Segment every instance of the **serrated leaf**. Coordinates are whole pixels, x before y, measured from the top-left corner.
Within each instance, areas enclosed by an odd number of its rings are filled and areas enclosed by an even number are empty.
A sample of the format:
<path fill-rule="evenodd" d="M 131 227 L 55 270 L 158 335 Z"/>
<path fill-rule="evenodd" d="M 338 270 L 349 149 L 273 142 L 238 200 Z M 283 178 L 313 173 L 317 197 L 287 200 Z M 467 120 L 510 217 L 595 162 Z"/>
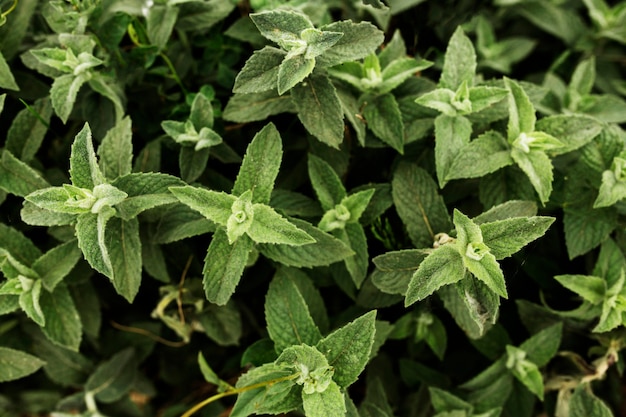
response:
<path fill-rule="evenodd" d="M 64 387 L 82 385 L 92 371 L 93 365 L 90 360 L 81 354 L 53 344 L 49 341 L 41 334 L 37 333 L 33 338 L 34 343 L 33 347 L 35 354 L 46 362 L 43 369 L 47 376 L 56 383 Z"/>
<path fill-rule="evenodd" d="M 68 225 L 74 223 L 76 219 L 76 214 L 53 212 L 39 207 L 27 200 L 26 199 L 20 212 L 20 216 L 23 222 L 30 225 L 43 226 L 55 226 Z"/>
<path fill-rule="evenodd" d="M 517 165 L 511 165 L 493 173 L 480 178 L 479 189 L 479 195 L 481 203 L 486 207 L 490 207 L 501 204 L 511 200 L 521 200 L 536 201 L 536 193 L 529 179 Z"/>
<path fill-rule="evenodd" d="M 603 129 L 603 124 L 591 117 L 567 114 L 569 115 L 558 115 L 550 116 L 540 119 L 536 124 L 536 130 L 546 133 L 558 139 L 558 140 L 565 145 L 548 152 L 552 155 L 563 154 L 577 149 L 592 141 Z"/>
<path fill-rule="evenodd" d="M 98 148 L 99 164 L 103 175 L 111 181 L 117 178 L 131 173 L 132 167 L 132 122 L 128 116 L 121 120 L 112 128 L 107 133 Z"/>
<path fill-rule="evenodd" d="M 331 23 L 320 28 L 324 31 L 343 33 L 343 35 L 332 47 L 328 49 L 321 55 L 316 58 L 316 65 L 323 67 L 331 67 L 349 61 L 357 61 L 373 53 L 376 49 L 384 40 L 384 33 L 372 24 L 368 22 L 361 22 L 357 23 L 348 20 Z"/>
<path fill-rule="evenodd" d="M 625 184 L 617 179 L 614 172 L 610 170 L 605 170 L 602 175 L 602 183 L 598 192 L 598 196 L 594 203 L 593 208 L 609 207 L 626 197 L 626 184 Z"/>
<path fill-rule="evenodd" d="M 137 369 L 136 364 L 136 356 L 133 348 L 127 348 L 112 356 L 110 359 L 100 364 L 84 385 L 88 394 L 95 396 L 96 399 L 104 403 L 111 403 L 118 400 L 130 390 L 135 381 Z"/>
<path fill-rule="evenodd" d="M 330 366 L 334 367 L 333 379 L 341 388 L 345 388 L 356 381 L 370 358 L 370 354 L 374 340 L 376 311 L 371 311 L 338 329 L 318 342 L 316 347 L 327 359 Z"/>
<path fill-rule="evenodd" d="M 40 299 L 42 291 L 42 284 L 40 279 L 35 280 L 30 289 L 19 294 L 19 302 L 20 306 L 27 316 L 41 327 L 45 327 L 45 317 L 40 304 Z"/>
<path fill-rule="evenodd" d="M 400 85 L 409 78 L 415 75 L 419 72 L 433 65 L 432 62 L 422 59 L 418 59 L 407 57 L 402 57 L 393 60 L 383 68 L 382 72 L 383 82 L 377 87 L 377 91 L 381 94 L 388 93 Z M 390 47 L 388 43 L 385 48 L 385 50 Z"/>
<path fill-rule="evenodd" d="M 219 228 L 214 234 L 206 255 L 203 270 L 203 284 L 207 299 L 211 302 L 220 305 L 225 305 L 233 294 L 242 274 L 248 260 L 248 256 L 254 245 L 253 241 L 245 235 L 242 236 L 230 245 L 225 229 Z"/>
<path fill-rule="evenodd" d="M 278 94 L 281 95 L 288 91 L 301 82 L 312 72 L 315 66 L 315 58 L 308 58 L 303 54 L 285 58 L 279 66 L 277 80 Z"/>
<path fill-rule="evenodd" d="M 21 232 L 13 227 L 0 223 L 0 247 L 10 253 L 19 262 L 25 265 L 32 265 L 42 254 L 41 250 L 35 245 Z"/>
<path fill-rule="evenodd" d="M 511 151 L 511 157 L 527 176 L 538 195 L 541 202 L 546 203 L 549 199 L 552 192 L 553 171 L 552 162 L 545 152 L 530 150 L 527 154 L 515 148 Z"/>
<path fill-rule="evenodd" d="M 43 98 L 35 101 L 32 106 L 28 106 L 19 112 L 13 121 L 8 131 L 5 148 L 22 161 L 27 163 L 31 161 L 39 149 L 47 131 L 52 112 L 51 101 L 47 98 Z"/>
<path fill-rule="evenodd" d="M 322 333 L 328 332 L 329 322 L 328 314 L 322 297 L 319 291 L 315 286 L 313 280 L 302 270 L 291 268 L 280 268 L 280 272 L 297 286 L 298 290 L 304 299 L 310 314 Z"/>
<path fill-rule="evenodd" d="M 459 151 L 453 160 L 448 171 L 448 176 L 444 179 L 447 181 L 462 178 L 475 178 L 483 176 L 496 171 L 506 166 L 513 164 L 513 160 L 510 154 L 510 149 L 504 137 L 497 132 L 493 131 L 488 131 L 470 142 Z M 481 161 L 480 165 L 475 161 Z"/>
<path fill-rule="evenodd" d="M 17 350 L 4 347 L 0 347 L 0 382 L 4 382 L 16 380 L 32 374 L 41 368 L 46 363 L 37 357 L 22 351 Z"/>
<path fill-rule="evenodd" d="M 82 254 L 75 240 L 70 241 L 55 247 L 47 252 L 33 263 L 32 267 L 39 275 L 46 290 L 53 291 L 57 284 L 62 281 L 64 277 L 68 275 L 75 265 L 81 259 Z"/>
<path fill-rule="evenodd" d="M 472 42 L 465 34 L 462 28 L 459 26 L 451 37 L 446 50 L 442 72 L 439 84 L 442 87 L 456 91 L 459 86 L 465 81 L 471 86 L 474 82 L 474 78 L 476 70 L 476 54 Z"/>
<path fill-rule="evenodd" d="M 25 163 L 16 158 L 9 150 L 2 150 L 0 160 L 0 189 L 12 194 L 23 197 L 35 191 L 49 186 L 49 183 L 36 171 Z"/>
<path fill-rule="evenodd" d="M 357 223 L 347 223 L 344 229 L 335 232 L 340 239 L 355 252 L 354 256 L 349 257 L 344 260 L 345 265 L 357 289 L 360 288 L 366 277 L 369 263 L 369 259 L 367 249 L 367 240 L 363 229 L 361 225 Z"/>
<path fill-rule="evenodd" d="M 87 80 L 86 76 L 82 74 L 75 76 L 71 74 L 66 74 L 60 76 L 55 79 L 50 90 L 50 96 L 53 107 L 57 116 L 61 119 L 63 123 L 66 123 L 74 106 L 78 92 L 82 86 Z"/>
<path fill-rule="evenodd" d="M 516 200 L 510 200 L 506 202 L 492 207 L 488 210 L 473 218 L 472 221 L 476 224 L 480 225 L 487 223 L 519 217 L 534 217 L 537 213 L 537 205 L 534 201 Z M 481 231 L 484 238 L 484 232 L 481 227 Z"/>
<path fill-rule="evenodd" d="M 311 268 L 317 266 L 324 266 L 341 261 L 355 254 L 350 248 L 338 239 L 304 221 L 296 219 L 290 219 L 290 222 L 313 238 L 317 242 L 300 246 L 260 244 L 257 247 L 262 254 L 268 258 L 287 266 L 302 267 Z"/>
<path fill-rule="evenodd" d="M 179 8 L 165 5 L 156 4 L 149 8 L 146 17 L 146 30 L 151 44 L 157 46 L 159 50 L 164 49 L 171 35 L 178 16 Z"/>
<path fill-rule="evenodd" d="M 490 251 L 498 260 L 508 257 L 517 252 L 529 243 L 544 235 L 547 230 L 555 220 L 555 218 L 538 216 L 532 217 L 518 217 L 486 223 L 480 225 L 484 243 L 489 247 Z"/>
<path fill-rule="evenodd" d="M 337 384 L 332 382 L 324 391 L 310 394 L 303 393 L 303 407 L 307 417 L 343 416 L 346 412 L 346 408 L 344 395 Z"/>
<path fill-rule="evenodd" d="M 197 316 L 200 323 L 207 336 L 219 346 L 229 346 L 238 345 L 242 334 L 242 322 L 241 315 L 236 305 L 232 301 L 223 306 L 210 305 Z"/>
<path fill-rule="evenodd" d="M 397 151 L 402 154 L 404 145 L 404 127 L 399 106 L 396 100 L 392 94 L 388 93 L 374 97 L 370 100 L 365 102 L 362 110 L 368 126 L 374 133 L 377 137 Z"/>
<path fill-rule="evenodd" d="M 343 140 L 344 129 L 343 116 L 343 111 L 335 88 L 328 77 L 322 73 L 314 73 L 307 78 L 305 82 L 299 84 L 291 90 L 291 96 L 298 113 L 298 117 L 306 129 L 310 133 L 322 142 L 337 149 Z"/>
<path fill-rule="evenodd" d="M 422 261 L 417 270 L 413 275 L 410 282 L 406 293 L 405 306 L 408 306 L 416 302 L 424 299 L 442 287 L 460 281 L 465 277 L 465 269 L 462 258 L 457 249 L 451 244 L 447 244 L 442 246 L 435 250 Z"/>
<path fill-rule="evenodd" d="M 282 158 L 282 143 L 280 135 L 273 123 L 268 123 L 263 129 L 256 134 L 252 141 L 248 146 L 236 180 L 232 190 L 232 195 L 239 196 L 248 190 L 252 190 L 252 202 L 265 204 L 269 203 L 275 180 L 278 174 Z"/>
<path fill-rule="evenodd" d="M 183 187 L 171 187 L 169 189 L 174 196 L 184 204 L 195 210 L 201 214 L 206 218 L 220 225 L 225 226 L 232 213 L 232 207 L 237 199 L 232 195 L 222 192 L 218 192 L 201 188 L 189 186 Z"/>
<path fill-rule="evenodd" d="M 560 346 L 563 327 L 562 323 L 557 323 L 538 332 L 521 344 L 519 348 L 526 352 L 528 358 L 539 367 L 545 366 L 557 353 Z"/>
<path fill-rule="evenodd" d="M 96 186 L 104 183 L 105 179 L 100 170 L 93 145 L 91 130 L 87 122 L 76 136 L 72 145 L 70 159 L 70 175 L 72 183 L 74 186 L 91 190 Z"/>
<path fill-rule="evenodd" d="M 127 301 L 132 302 L 138 292 L 142 277 L 141 241 L 139 234 L 139 221 L 135 218 L 129 220 L 125 220 L 115 217 L 108 222 L 106 228 L 105 236 L 110 257 L 113 275 L 110 277 L 117 292 L 124 297 Z"/>
<path fill-rule="evenodd" d="M 470 138 L 472 131 L 472 125 L 470 121 L 462 116 L 450 116 L 443 114 L 435 118 L 435 151 L 436 169 L 439 185 L 442 189 L 447 183 L 446 178 L 451 175 L 451 167 L 455 159 L 462 149 L 470 142 Z"/>
<path fill-rule="evenodd" d="M 225 108 L 222 117 L 226 120 L 241 123 L 245 123 L 255 121 L 261 121 L 273 115 L 288 112 L 296 112 L 294 104 L 290 95 L 279 96 L 277 91 L 271 90 L 260 93 L 242 94 L 235 94 L 231 96 Z"/>
<path fill-rule="evenodd" d="M 190 237 L 216 231 L 215 223 L 209 220 L 198 212 L 183 204 L 173 206 L 163 213 L 161 217 L 154 224 L 151 239 L 154 244 L 163 244 L 170 243 Z"/>
<path fill-rule="evenodd" d="M 428 387 L 433 408 L 434 408 L 437 413 L 441 413 L 456 410 L 462 410 L 470 413 L 472 409 L 472 405 L 444 390 L 434 387 Z"/>
<path fill-rule="evenodd" d="M 423 250 L 410 250 L 393 251 L 374 257 L 373 261 L 377 269 L 371 273 L 371 280 L 377 288 L 386 293 L 406 295 L 408 285 L 412 277 L 422 261 L 428 256 Z"/>
<path fill-rule="evenodd" d="M 570 81 L 569 88 L 582 96 L 591 93 L 595 80 L 595 57 L 591 55 L 591 57 L 580 62 L 575 69 Z"/>
<path fill-rule="evenodd" d="M 78 241 L 78 245 L 82 252 L 84 257 L 93 269 L 110 278 L 113 273 L 107 248 L 104 242 L 105 230 L 106 223 L 110 218 L 103 217 L 92 213 L 87 213 L 81 215 L 76 218 L 75 230 Z"/>
<path fill-rule="evenodd" d="M 65 285 L 57 285 L 54 292 L 42 291 L 40 298 L 40 303 L 41 309 L 46 319 L 46 325 L 40 329 L 48 339 L 55 344 L 64 347 L 73 351 L 78 352 L 82 336 L 82 324 L 77 310 L 69 292 Z"/>
<path fill-rule="evenodd" d="M 515 377 L 531 392 L 537 396 L 541 400 L 543 400 L 544 390 L 543 378 L 536 364 L 533 363 L 525 359 L 518 359 L 510 370 Z M 522 350 L 513 346 L 507 345 L 506 347 L 509 360 L 516 358 L 517 355 L 523 355 L 526 353 Z M 510 364 L 507 361 L 507 366 Z"/>
<path fill-rule="evenodd" d="M 278 84 L 279 67 L 286 55 L 284 51 L 266 45 L 263 49 L 255 51 L 251 57 L 246 62 L 244 66 L 238 74 L 234 82 L 233 92 L 238 94 L 245 93 L 260 93 L 269 90 L 275 90 Z"/>
<path fill-rule="evenodd" d="M 477 86 L 469 88 L 469 99 L 471 103 L 472 113 L 477 113 L 498 102 L 507 97 L 507 90 L 499 87 L 481 86 Z"/>
<path fill-rule="evenodd" d="M 569 417 L 586 417 L 590 416 L 599 417 L 613 417 L 614 415 L 608 406 L 600 399 L 590 392 L 585 385 L 580 385 L 574 392 L 569 402 Z"/>
<path fill-rule="evenodd" d="M 415 99 L 415 103 L 438 111 L 448 116 L 453 116 L 457 115 L 458 111 L 453 105 L 452 102 L 455 96 L 454 91 L 446 88 L 439 88 L 426 92 Z"/>
<path fill-rule="evenodd" d="M 115 205 L 119 216 L 127 220 L 135 217 L 143 211 L 162 205 L 174 203 L 179 200 L 169 192 L 170 187 L 181 186 L 185 183 L 178 178 L 164 173 L 130 173 L 119 177 L 110 184 L 126 193 L 127 197 L 121 202 Z"/>
<path fill-rule="evenodd" d="M 276 351 L 281 352 L 286 348 L 293 345 L 304 344 L 313 346 L 322 338 L 321 334 L 310 313 L 306 301 L 302 295 L 295 281 L 280 268 L 270 284 L 265 301 L 265 315 L 268 333 L 275 344 Z"/>
<path fill-rule="evenodd" d="M 298 246 L 315 243 L 315 239 L 291 223 L 268 206 L 263 204 L 256 204 L 253 206 L 254 214 L 254 218 L 249 228 L 246 232 L 254 242 L 259 243 L 281 244 L 283 245 Z"/>
<path fill-rule="evenodd" d="M 14 77 L 8 64 L 2 52 L 0 52 L 0 88 L 8 89 L 13 90 L 19 91 L 20 89 L 16 82 Z"/>
<path fill-rule="evenodd" d="M 535 131 L 535 125 L 536 119 L 535 110 L 528 96 L 522 87 L 515 81 L 505 77 L 505 85 L 509 92 L 508 103 L 509 101 L 509 119 L 507 131 L 507 138 L 510 144 L 522 134 L 520 133 L 527 133 Z"/>
<path fill-rule="evenodd" d="M 394 174 L 392 182 L 392 194 L 396 209 L 405 226 L 413 244 L 418 248 L 431 247 L 437 233 L 448 232 L 452 225 L 443 198 L 439 195 L 437 186 L 426 171 L 414 164 L 404 162 L 399 164 Z"/>
<path fill-rule="evenodd" d="M 272 41 L 282 45 L 284 41 L 291 40 L 300 39 L 300 35 L 302 31 L 309 28 L 313 28 L 313 25 L 307 16 L 293 10 L 273 10 L 250 14 L 250 17 L 263 36 Z"/>
<path fill-rule="evenodd" d="M 572 259 L 587 252 L 601 244 L 617 226 L 617 213 L 612 207 L 592 210 L 565 210 L 563 219 L 565 236 L 565 241 L 569 258 Z"/>
<path fill-rule="evenodd" d="M 338 204 L 348 195 L 338 175 L 329 163 L 311 153 L 308 156 L 308 171 L 312 186 L 321 204 L 322 208 L 326 211 L 333 209 Z"/>

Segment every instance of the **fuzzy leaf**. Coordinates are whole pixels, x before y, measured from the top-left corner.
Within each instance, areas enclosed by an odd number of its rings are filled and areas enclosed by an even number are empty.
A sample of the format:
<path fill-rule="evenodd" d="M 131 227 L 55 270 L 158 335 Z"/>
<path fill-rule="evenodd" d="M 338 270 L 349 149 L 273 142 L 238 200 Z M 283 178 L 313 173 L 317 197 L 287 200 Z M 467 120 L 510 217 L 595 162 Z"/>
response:
<path fill-rule="evenodd" d="M 536 364 L 533 363 L 525 359 L 518 359 L 514 364 L 510 370 L 515 377 L 530 391 L 542 400 L 543 400 L 544 389 L 543 378 Z M 514 359 L 519 355 L 525 355 L 525 352 L 521 349 L 508 345 L 506 347 L 509 360 Z M 507 361 L 507 368 L 509 364 Z"/>
<path fill-rule="evenodd" d="M 262 49 L 254 52 L 252 56 L 247 60 L 244 66 L 236 77 L 233 92 L 238 94 L 245 93 L 260 93 L 269 90 L 274 90 L 277 86 L 278 81 L 279 67 L 286 55 L 285 51 L 269 46 L 267 46 Z"/>
<path fill-rule="evenodd" d="M 8 89 L 13 90 L 19 91 L 20 89 L 16 82 L 14 77 L 6 60 L 1 51 L 0 53 L 0 88 Z"/>
<path fill-rule="evenodd" d="M 4 347 L 0 347 L 0 382 L 4 382 L 16 380 L 32 374 L 45 365 L 45 362 L 37 357 L 22 351 L 20 351 Z"/>
<path fill-rule="evenodd" d="M 367 249 L 367 240 L 362 226 L 358 223 L 348 223 L 343 230 L 338 230 L 336 233 L 341 240 L 355 252 L 354 256 L 349 257 L 344 260 L 345 265 L 357 289 L 360 288 L 366 277 L 369 264 L 369 259 Z"/>
<path fill-rule="evenodd" d="M 336 383 L 331 382 L 331 384 L 323 391 L 310 394 L 303 393 L 303 407 L 307 417 L 345 416 L 346 412 L 346 408 L 344 394 Z"/>
<path fill-rule="evenodd" d="M 207 299 L 211 302 L 220 305 L 225 305 L 233 294 L 242 274 L 248 260 L 248 256 L 254 245 L 251 239 L 244 235 L 239 238 L 231 245 L 228 240 L 225 229 L 220 228 L 216 231 L 210 244 L 205 259 L 203 272 L 204 276 L 203 283 Z"/>
<path fill-rule="evenodd" d="M 100 364 L 87 381 L 84 389 L 98 400 L 104 403 L 110 403 L 116 401 L 126 394 L 131 388 L 135 381 L 137 370 L 137 359 L 133 348 L 127 348 L 114 355 L 108 360 Z"/>
<path fill-rule="evenodd" d="M 460 25 L 455 31 L 450 40 L 446 50 L 443 68 L 439 83 L 440 87 L 447 88 L 456 91 L 463 82 L 467 82 L 469 86 L 473 85 L 476 68 L 476 54 L 472 42 L 465 34 Z"/>
<path fill-rule="evenodd" d="M 71 271 L 82 256 L 81 252 L 77 245 L 75 240 L 70 241 L 55 247 L 47 252 L 33 263 L 32 267 L 39 275 L 46 290 L 53 291 L 57 284 Z"/>
<path fill-rule="evenodd" d="M 508 257 L 517 252 L 529 243 L 544 235 L 555 219 L 551 217 L 533 216 L 535 217 L 517 217 L 486 223 L 480 225 L 484 243 L 489 247 L 490 251 L 498 260 Z"/>
<path fill-rule="evenodd" d="M 342 388 L 346 388 L 357 380 L 369 360 L 371 350 L 373 345 L 375 332 L 375 323 L 376 311 L 371 311 L 338 329 L 320 341 L 316 346 L 319 351 L 327 358 L 328 364 L 334 368 L 333 380 Z"/>
<path fill-rule="evenodd" d="M 40 299 L 42 291 L 42 285 L 41 280 L 36 279 L 29 290 L 24 290 L 19 296 L 19 302 L 20 306 L 27 316 L 41 327 L 45 327 L 45 317 L 40 305 Z"/>
<path fill-rule="evenodd" d="M 237 199 L 232 195 L 222 192 L 218 192 L 201 188 L 189 186 L 183 187 L 171 187 L 169 189 L 174 196 L 184 204 L 195 210 L 201 214 L 206 218 L 225 227 L 228 220 L 232 213 L 232 207 Z"/>
<path fill-rule="evenodd" d="M 315 58 L 306 58 L 304 54 L 291 57 L 288 57 L 283 60 L 279 67 L 277 79 L 278 90 L 278 94 L 281 95 L 288 91 L 298 84 L 302 82 L 305 78 L 311 74 L 315 66 Z"/>
<path fill-rule="evenodd" d="M 331 67 L 349 61 L 357 61 L 373 53 L 376 49 L 384 40 L 384 33 L 372 24 L 368 22 L 362 22 L 356 23 L 347 20 L 331 23 L 320 28 L 324 31 L 343 33 L 343 35 L 332 47 L 328 49 L 321 55 L 316 58 L 316 65 L 323 67 Z"/>
<path fill-rule="evenodd" d="M 132 122 L 128 116 L 118 122 L 115 126 L 108 131 L 98 149 L 99 165 L 104 176 L 110 180 L 113 180 L 117 178 L 131 173 L 132 167 Z"/>
<path fill-rule="evenodd" d="M 151 44 L 157 46 L 159 50 L 163 50 L 165 47 L 171 35 L 178 16 L 179 8 L 165 5 L 156 4 L 149 8 L 146 18 L 146 30 Z"/>
<path fill-rule="evenodd" d="M 567 114 L 568 115 L 558 115 L 550 116 L 540 119 L 536 124 L 536 130 L 546 133 L 558 139 L 564 146 L 557 148 L 549 153 L 553 155 L 563 154 L 580 148 L 593 140 L 603 129 L 603 124 L 591 117 Z"/>
<path fill-rule="evenodd" d="M 5 148 L 22 161 L 28 163 L 33 159 L 40 147 L 48 128 L 52 112 L 51 101 L 47 98 L 43 98 L 35 101 L 32 106 L 28 106 L 19 112 L 13 121 L 8 131 Z"/>
<path fill-rule="evenodd" d="M 440 188 L 443 188 L 447 182 L 446 178 L 450 176 L 452 171 L 451 168 L 456 157 L 465 146 L 470 143 L 470 138 L 472 131 L 472 126 L 470 121 L 462 116 L 449 116 L 442 114 L 435 119 L 435 148 L 436 170 Z"/>
<path fill-rule="evenodd" d="M 510 144 L 519 137 L 521 133 L 529 133 L 535 131 L 535 125 L 536 119 L 535 110 L 528 96 L 522 87 L 515 81 L 505 77 L 505 85 L 509 92 L 509 119 L 507 133 L 507 138 Z"/>
<path fill-rule="evenodd" d="M 435 235 L 442 232 L 449 232 L 451 224 L 447 209 L 441 196 L 439 195 L 437 185 L 426 171 L 414 164 L 403 162 L 396 169 L 392 182 L 392 194 L 396 209 L 406 228 L 413 244 L 418 248 L 431 247 L 435 239 Z"/>
<path fill-rule="evenodd" d="M 298 246 L 315 243 L 315 239 L 295 226 L 268 206 L 263 204 L 256 204 L 253 206 L 254 214 L 254 218 L 247 232 L 251 239 L 257 243 L 263 243 L 280 244 L 294 246 Z"/>
<path fill-rule="evenodd" d="M 303 344 L 314 346 L 322 337 L 320 331 L 311 316 L 307 304 L 296 283 L 291 277 L 280 269 L 275 275 L 266 294 L 265 307 L 265 314 L 268 332 L 275 345 L 275 350 L 280 353 L 289 346 Z"/>
<path fill-rule="evenodd" d="M 324 143 L 337 149 L 343 140 L 344 129 L 343 116 L 343 111 L 335 88 L 326 74 L 318 74 L 314 73 L 305 80 L 306 81 L 295 86 L 291 91 L 291 96 L 298 113 L 298 117 L 306 129 L 310 133 Z"/>
<path fill-rule="evenodd" d="M 534 201 L 516 200 L 511 200 L 493 207 L 472 219 L 475 224 L 481 225 L 485 223 L 495 222 L 501 220 L 518 217 L 534 217 L 537 213 L 537 205 Z M 484 232 L 481 227 L 481 231 L 484 237 Z"/>
<path fill-rule="evenodd" d="M 84 73 L 77 76 L 70 74 L 62 75 L 55 79 L 50 90 L 50 96 L 53 107 L 56 113 L 63 122 L 66 123 L 74 106 L 76 99 L 78 93 L 83 84 L 88 80 Z"/>
<path fill-rule="evenodd" d="M 313 28 L 313 25 L 306 15 L 290 10 L 274 10 L 251 14 L 250 17 L 258 29 L 264 37 L 283 46 L 286 41 L 300 39 L 300 35 L 302 31 L 309 28 Z"/>
<path fill-rule="evenodd" d="M 252 202 L 265 204 L 269 203 L 274 186 L 274 182 L 279 171 L 282 157 L 282 143 L 280 135 L 273 123 L 269 123 L 260 131 L 255 135 L 251 143 L 249 144 L 238 174 L 237 178 L 232 190 L 232 195 L 239 196 L 248 190 L 252 190 L 253 195 Z"/>
<path fill-rule="evenodd" d="M 344 199 L 347 195 L 346 191 L 339 177 L 330 164 L 311 153 L 308 155 L 308 171 L 312 186 L 320 202 L 323 209 L 327 211 L 332 209 Z"/>
<path fill-rule="evenodd" d="M 377 137 L 397 151 L 402 154 L 404 145 L 404 127 L 401 114 L 400 109 L 396 100 L 392 94 L 387 93 L 375 97 L 370 101 L 366 102 L 363 108 L 363 114 L 369 127 Z"/>
<path fill-rule="evenodd" d="M 604 299 L 606 288 L 606 281 L 602 278 L 596 276 L 584 275 L 575 275 L 567 274 L 565 275 L 559 275 L 554 277 L 561 285 L 574 292 L 586 300 L 595 305 L 602 303 Z"/>
<path fill-rule="evenodd" d="M 41 250 L 29 239 L 21 232 L 14 228 L 0 223 L 0 247 L 9 253 L 19 262 L 24 265 L 32 265 L 36 260 L 42 256 Z"/>
<path fill-rule="evenodd" d="M 169 192 L 169 187 L 181 186 L 185 183 L 178 178 L 164 173 L 130 173 L 119 177 L 110 184 L 127 194 L 126 198 L 115 206 L 118 211 L 119 216 L 127 220 L 135 217 L 142 212 L 148 209 L 156 207 L 161 205 L 174 203 L 179 200 Z"/>
<path fill-rule="evenodd" d="M 426 60 L 407 57 L 403 57 L 391 61 L 382 71 L 383 82 L 377 87 L 377 92 L 381 94 L 388 93 L 400 85 L 409 78 L 416 75 L 419 72 L 433 65 L 433 63 Z M 389 46 L 388 44 L 385 48 L 386 50 Z"/>
<path fill-rule="evenodd" d="M 141 241 L 139 234 L 139 221 L 135 218 L 129 220 L 125 220 L 115 217 L 107 223 L 105 235 L 106 240 L 112 267 L 112 277 L 113 284 L 117 292 L 130 302 L 132 302 L 138 292 L 142 277 Z"/>
<path fill-rule="evenodd" d="M 96 186 L 104 183 L 105 179 L 99 167 L 93 145 L 91 130 L 88 124 L 85 124 L 81 131 L 77 134 L 72 145 L 70 159 L 70 175 L 72 183 L 74 186 L 91 190 Z"/>
<path fill-rule="evenodd" d="M 477 178 L 496 171 L 505 166 L 513 164 L 513 161 L 510 155 L 510 149 L 505 139 L 497 132 L 493 131 L 489 131 L 473 140 L 459 151 L 451 164 L 446 181 L 462 178 Z M 475 161 L 481 161 L 480 165 Z"/>
<path fill-rule="evenodd" d="M 25 163 L 16 158 L 9 150 L 1 151 L 0 162 L 0 189 L 12 194 L 22 197 L 38 190 L 49 186 L 49 183 L 36 171 Z"/>
<path fill-rule="evenodd" d="M 290 95 L 279 96 L 276 91 L 271 90 L 260 93 L 242 94 L 236 94 L 230 97 L 223 114 L 224 121 L 225 120 L 241 123 L 264 120 L 270 116 L 281 113 L 290 112 L 295 112 L 294 104 Z"/>
<path fill-rule="evenodd" d="M 589 251 L 602 243 L 618 225 L 617 212 L 611 208 L 603 208 L 592 210 L 565 210 L 563 222 L 564 223 L 565 241 L 569 258 L 572 259 Z"/>
<path fill-rule="evenodd" d="M 527 353 L 529 359 L 539 367 L 543 367 L 557 354 L 561 341 L 563 327 L 562 323 L 557 323 L 538 332 L 521 344 L 519 347 Z"/>
<path fill-rule="evenodd" d="M 73 351 L 78 352 L 82 336 L 82 324 L 77 310 L 69 292 L 65 285 L 57 285 L 54 292 L 42 291 L 40 299 L 40 303 L 41 309 L 46 319 L 46 326 L 41 328 L 47 338 L 55 344 L 64 347 Z"/>
<path fill-rule="evenodd" d="M 223 306 L 210 305 L 198 315 L 198 319 L 207 336 L 219 346 L 229 346 L 238 345 L 242 335 L 242 322 L 241 315 L 237 307 L 232 301 Z"/>
<path fill-rule="evenodd" d="M 451 244 L 447 244 L 442 246 L 435 250 L 422 261 L 411 279 L 406 293 L 405 306 L 408 306 L 416 302 L 424 299 L 442 287 L 462 280 L 465 276 L 465 268 L 463 263 L 463 259 L 456 248 Z"/>
<path fill-rule="evenodd" d="M 590 416 L 599 417 L 613 417 L 614 415 L 610 409 L 604 402 L 589 391 L 584 385 L 580 385 L 574 392 L 569 403 L 569 417 L 586 417 Z"/>
<path fill-rule="evenodd" d="M 406 294 L 408 285 L 412 277 L 420 264 L 427 256 L 422 250 L 411 250 L 392 251 L 375 257 L 373 261 L 377 269 L 372 273 L 371 278 L 375 286 L 385 293 L 394 294 Z"/>
<path fill-rule="evenodd" d="M 511 153 L 511 157 L 527 176 L 538 195 L 541 202 L 546 203 L 549 199 L 552 192 L 553 171 L 552 163 L 550 159 L 544 152 L 531 150 L 527 153 L 514 148 Z"/>

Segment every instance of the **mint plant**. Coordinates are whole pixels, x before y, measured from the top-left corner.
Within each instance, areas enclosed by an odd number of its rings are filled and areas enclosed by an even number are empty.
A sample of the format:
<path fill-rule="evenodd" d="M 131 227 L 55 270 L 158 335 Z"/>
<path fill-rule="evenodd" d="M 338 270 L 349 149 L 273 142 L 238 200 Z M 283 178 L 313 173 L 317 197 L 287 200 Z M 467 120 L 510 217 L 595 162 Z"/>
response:
<path fill-rule="evenodd" d="M 626 89 L 623 74 L 625 2 L 516 0 L 436 2 L 417 1 L 141 0 L 0 0 L 0 359 L 0 416 L 166 417 L 278 415 L 316 417 L 556 417 L 619 416 L 624 408 L 625 289 Z"/>

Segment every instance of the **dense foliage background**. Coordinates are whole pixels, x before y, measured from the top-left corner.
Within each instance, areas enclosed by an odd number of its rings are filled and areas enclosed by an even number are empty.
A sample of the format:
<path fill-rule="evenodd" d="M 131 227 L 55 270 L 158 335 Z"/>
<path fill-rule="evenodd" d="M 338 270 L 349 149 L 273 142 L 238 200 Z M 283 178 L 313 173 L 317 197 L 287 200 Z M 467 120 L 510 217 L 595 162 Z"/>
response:
<path fill-rule="evenodd" d="M 321 416 L 572 417 L 624 415 L 625 280 L 626 114 L 626 2 L 598 0 L 291 0 L 51 0 L 1 0 L 0 5 L 0 269 L 0 416 L 189 416 L 194 405 L 206 402 L 194 415 L 215 416 L 265 414 Z"/>

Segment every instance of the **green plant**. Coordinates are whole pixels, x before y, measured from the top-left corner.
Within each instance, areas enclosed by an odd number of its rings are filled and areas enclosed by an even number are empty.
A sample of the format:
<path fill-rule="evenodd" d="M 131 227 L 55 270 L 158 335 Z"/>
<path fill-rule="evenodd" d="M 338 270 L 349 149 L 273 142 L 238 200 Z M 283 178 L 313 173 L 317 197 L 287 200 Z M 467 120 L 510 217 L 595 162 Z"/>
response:
<path fill-rule="evenodd" d="M 0 0 L 0 122 L 4 135 L 0 155 L 0 415 L 10 417 L 43 415 L 91 417 L 301 415 L 312 417 L 452 417 L 617 416 L 623 408 L 626 307 L 626 205 L 626 87 L 624 65 L 626 3 L 598 0 L 390 1 L 77 0 Z"/>

